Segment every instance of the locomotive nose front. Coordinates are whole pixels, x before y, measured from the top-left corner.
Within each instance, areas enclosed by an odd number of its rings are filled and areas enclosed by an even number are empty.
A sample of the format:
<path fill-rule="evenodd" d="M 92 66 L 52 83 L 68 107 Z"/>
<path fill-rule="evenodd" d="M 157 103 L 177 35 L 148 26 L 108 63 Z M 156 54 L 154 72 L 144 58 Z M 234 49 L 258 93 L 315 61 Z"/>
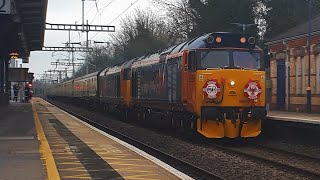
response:
<path fill-rule="evenodd" d="M 197 81 L 199 95 L 198 107 L 201 114 L 201 122 L 198 124 L 201 132 L 208 137 L 226 137 L 233 138 L 241 136 L 242 137 L 254 137 L 261 133 L 261 121 L 260 121 L 264 114 L 265 98 L 264 96 L 265 92 L 264 88 L 265 86 L 265 76 L 264 72 L 260 71 L 233 69 L 221 69 L 219 70 L 201 71 L 196 75 L 199 77 Z"/>

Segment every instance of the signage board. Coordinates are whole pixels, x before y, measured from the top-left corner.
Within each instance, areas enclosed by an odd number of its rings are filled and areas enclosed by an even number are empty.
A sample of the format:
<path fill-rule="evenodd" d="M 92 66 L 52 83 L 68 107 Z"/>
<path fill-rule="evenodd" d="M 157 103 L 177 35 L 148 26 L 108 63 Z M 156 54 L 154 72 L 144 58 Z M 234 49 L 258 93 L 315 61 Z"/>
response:
<path fill-rule="evenodd" d="M 9 72 L 8 81 L 13 82 L 26 82 L 28 78 L 27 79 L 28 73 L 28 69 L 30 68 L 9 68 Z"/>
<path fill-rule="evenodd" d="M 0 14 L 11 14 L 11 0 L 0 0 Z"/>

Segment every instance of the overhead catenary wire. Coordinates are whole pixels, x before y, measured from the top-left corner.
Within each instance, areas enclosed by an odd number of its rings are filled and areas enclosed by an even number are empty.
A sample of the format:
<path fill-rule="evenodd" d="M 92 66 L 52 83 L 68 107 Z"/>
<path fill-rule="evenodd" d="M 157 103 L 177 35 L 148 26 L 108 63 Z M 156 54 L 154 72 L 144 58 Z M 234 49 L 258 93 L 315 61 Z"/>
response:
<path fill-rule="evenodd" d="M 113 3 L 115 0 L 111 0 L 108 4 L 104 6 L 100 9 L 97 11 L 92 20 L 90 23 L 91 24 L 96 18 L 99 13 L 100 13 L 100 17 L 101 15 L 109 5 Z"/>
<path fill-rule="evenodd" d="M 116 20 L 127 11 L 140 0 L 135 0 L 137 1 L 132 2 L 130 6 L 128 7 L 118 15 L 118 16 L 108 23 L 106 24 L 109 25 L 112 23 Z M 99 32 L 98 32 L 89 39 L 91 40 L 99 34 Z"/>
<path fill-rule="evenodd" d="M 88 15 L 89 11 L 90 13 L 91 11 L 95 6 L 97 9 L 97 13 L 95 14 L 98 14 L 101 9 L 106 8 L 104 7 L 100 9 L 98 7 L 98 2 L 101 0 L 95 0 L 95 4 L 89 8 L 89 10 L 84 14 L 87 15 Z M 80 40 L 83 34 L 79 32 L 77 33 L 79 37 L 79 41 Z M 82 17 L 81 17 L 76 21 L 75 21 L 76 23 L 82 19 Z M 74 40 L 76 37 L 77 36 L 74 36 L 70 39 Z M 107 4 L 112 4 L 110 3 L 116 0 L 114 0 L 110 0 L 112 1 Z M 93 21 L 95 20 L 91 21 L 91 24 Z"/>
<path fill-rule="evenodd" d="M 103 2 L 102 8 L 99 8 L 98 5 L 98 4 L 99 0 L 96 0 L 95 3 L 95 5 L 91 6 L 87 12 L 86 11 L 85 15 L 89 14 L 90 11 L 95 7 L 97 8 L 97 12 L 95 14 L 93 18 L 90 22 L 91 25 L 93 23 L 98 16 L 99 12 L 100 13 L 100 17 L 104 11 L 114 2 L 115 2 L 115 0 L 111 0 L 111 1 L 105 3 L 105 5 Z M 107 24 L 109 25 L 115 21 L 125 13 L 140 0 L 135 0 L 134 2 L 130 2 L 132 3 L 124 10 L 111 21 Z M 81 41 L 81 36 L 82 38 L 83 34 L 82 32 L 80 35 L 79 33 L 79 41 Z M 90 41 L 99 34 L 97 33 L 92 37 L 91 37 Z M 72 41 L 78 36 L 73 36 L 70 41 Z M 100 4 L 99 4 L 100 7 L 102 5 Z"/>
<path fill-rule="evenodd" d="M 102 6 L 104 7 L 100 8 L 98 7 L 98 3 L 99 1 L 102 2 L 99 0 L 95 0 L 95 4 L 89 8 L 89 10 L 84 14 L 87 15 L 88 15 L 95 6 L 97 11 L 94 17 L 90 23 L 91 25 L 92 23 L 96 18 L 99 12 L 100 12 L 100 16 L 104 11 L 104 9 L 105 11 L 107 7 L 111 5 L 110 4 L 114 2 L 116 0 L 112 0 L 108 2 L 105 3 L 107 4 L 102 3 Z M 73 34 L 72 39 L 71 37 L 69 41 L 73 41 L 77 36 L 78 34 L 79 40 L 80 42 L 81 40 L 82 35 L 83 37 L 83 33 L 78 32 L 75 36 Z M 82 17 L 78 19 L 78 21 L 82 19 Z M 77 24 L 77 21 L 76 22 Z"/>
<path fill-rule="evenodd" d="M 96 0 L 94 5 L 90 7 L 90 9 L 84 14 L 87 15 L 88 15 L 89 11 L 90 13 L 91 11 L 94 7 L 96 7 L 98 12 L 98 8 L 97 3 L 101 0 Z M 80 21 L 82 18 L 81 16 L 76 22 Z"/>

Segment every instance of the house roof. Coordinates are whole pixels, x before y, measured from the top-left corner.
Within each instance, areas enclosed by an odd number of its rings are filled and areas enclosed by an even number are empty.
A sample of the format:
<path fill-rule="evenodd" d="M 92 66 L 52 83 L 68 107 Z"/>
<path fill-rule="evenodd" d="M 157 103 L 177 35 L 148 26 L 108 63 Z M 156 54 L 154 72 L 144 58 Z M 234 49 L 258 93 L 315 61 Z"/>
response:
<path fill-rule="evenodd" d="M 268 45 L 277 43 L 287 39 L 295 39 L 307 36 L 308 28 L 308 21 L 297 26 L 292 28 L 285 32 L 268 40 L 266 44 Z M 311 20 L 311 34 L 320 34 L 320 16 L 318 16 Z"/>

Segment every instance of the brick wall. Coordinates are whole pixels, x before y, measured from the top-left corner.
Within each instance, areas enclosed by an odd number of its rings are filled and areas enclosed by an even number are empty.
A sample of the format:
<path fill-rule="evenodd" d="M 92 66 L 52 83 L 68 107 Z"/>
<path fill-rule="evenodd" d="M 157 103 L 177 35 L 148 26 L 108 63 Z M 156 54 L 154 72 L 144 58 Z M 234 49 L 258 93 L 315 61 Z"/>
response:
<path fill-rule="evenodd" d="M 289 111 L 295 111 L 304 112 L 306 109 L 306 89 L 308 86 L 308 53 L 306 47 L 307 42 L 306 38 L 301 38 L 303 39 L 298 39 L 287 42 L 290 52 L 289 61 L 290 75 L 289 82 L 290 86 L 288 87 L 290 96 L 289 103 Z M 320 112 L 320 94 L 315 94 L 316 86 L 316 65 L 315 56 L 312 50 L 315 45 L 320 43 L 320 35 L 311 38 L 311 54 L 310 59 L 311 69 L 311 80 L 312 104 L 312 108 L 313 112 Z M 277 97 L 277 60 L 274 55 L 270 62 L 270 75 L 272 92 L 271 103 L 271 109 L 276 109 Z M 273 54 L 276 54 L 281 52 L 286 51 L 286 47 L 282 42 L 277 44 L 271 45 L 269 47 Z M 304 66 L 304 76 L 302 76 L 302 66 Z M 296 92 L 296 88 L 298 88 L 298 95 Z M 298 74 L 296 78 L 296 73 Z M 297 67 L 297 73 L 296 71 Z"/>

